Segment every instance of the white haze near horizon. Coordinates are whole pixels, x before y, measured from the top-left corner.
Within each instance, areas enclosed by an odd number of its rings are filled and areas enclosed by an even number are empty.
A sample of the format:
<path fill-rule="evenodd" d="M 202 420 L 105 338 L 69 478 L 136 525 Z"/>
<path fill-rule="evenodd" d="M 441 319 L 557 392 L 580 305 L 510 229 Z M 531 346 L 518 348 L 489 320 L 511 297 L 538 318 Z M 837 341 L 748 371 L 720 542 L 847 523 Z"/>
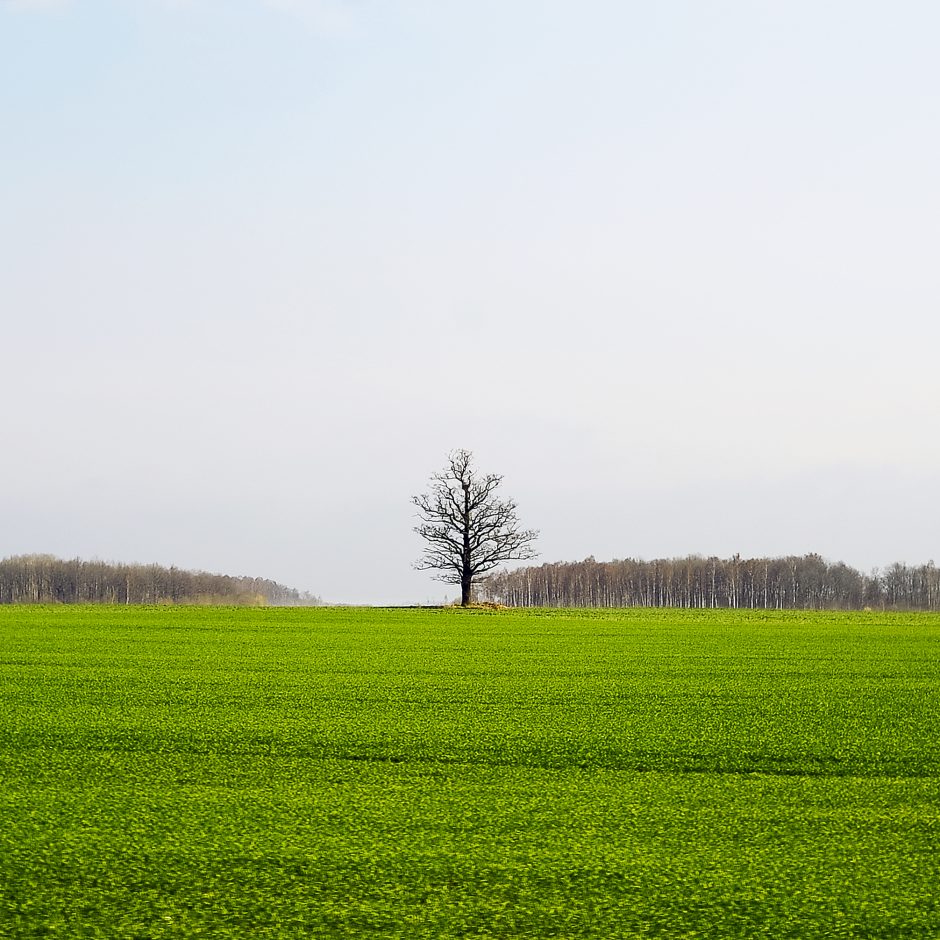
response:
<path fill-rule="evenodd" d="M 437 602 L 455 591 L 410 568 L 420 551 L 409 501 L 456 446 L 474 450 L 481 468 L 501 473 L 526 525 L 540 529 L 541 560 L 817 552 L 864 568 L 940 557 L 938 400 L 940 168 L 940 7 L 928 2 L 696 2 L 343 0 L 0 0 L 0 303 L 4 449 L 0 469 L 0 556 L 33 552 L 164 564 L 272 578 L 341 603 Z"/>

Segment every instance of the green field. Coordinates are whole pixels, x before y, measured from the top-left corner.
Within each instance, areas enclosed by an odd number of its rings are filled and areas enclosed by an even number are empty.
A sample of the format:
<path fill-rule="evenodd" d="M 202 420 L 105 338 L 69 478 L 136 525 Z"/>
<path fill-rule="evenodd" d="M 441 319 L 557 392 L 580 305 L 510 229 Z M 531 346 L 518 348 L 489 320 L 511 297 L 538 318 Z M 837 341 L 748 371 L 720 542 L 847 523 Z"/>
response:
<path fill-rule="evenodd" d="M 940 615 L 638 611 L 542 611 L 0 607 L 0 937 L 182 938 L 443 937 L 940 937 Z"/>

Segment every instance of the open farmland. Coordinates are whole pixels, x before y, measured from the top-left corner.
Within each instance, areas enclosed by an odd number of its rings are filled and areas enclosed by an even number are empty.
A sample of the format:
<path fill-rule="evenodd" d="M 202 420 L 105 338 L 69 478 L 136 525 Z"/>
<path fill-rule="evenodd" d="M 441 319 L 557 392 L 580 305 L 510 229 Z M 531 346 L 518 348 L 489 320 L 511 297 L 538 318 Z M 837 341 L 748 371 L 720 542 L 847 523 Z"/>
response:
<path fill-rule="evenodd" d="M 581 611 L 0 607 L 0 937 L 225 937 L 938 937 L 940 921 L 940 615 L 630 611 Z"/>

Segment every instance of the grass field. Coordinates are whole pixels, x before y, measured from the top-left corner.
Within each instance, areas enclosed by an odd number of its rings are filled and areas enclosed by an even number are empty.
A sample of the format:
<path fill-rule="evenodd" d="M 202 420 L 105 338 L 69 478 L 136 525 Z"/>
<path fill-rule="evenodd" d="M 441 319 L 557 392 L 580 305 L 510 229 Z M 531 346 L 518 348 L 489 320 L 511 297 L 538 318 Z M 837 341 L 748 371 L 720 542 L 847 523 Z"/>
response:
<path fill-rule="evenodd" d="M 640 611 L 612 612 L 329 609 L 61 608 L 0 608 L 0 937 L 188 938 L 423 937 L 865 937 L 940 938 L 940 616 L 920 615 Z"/>

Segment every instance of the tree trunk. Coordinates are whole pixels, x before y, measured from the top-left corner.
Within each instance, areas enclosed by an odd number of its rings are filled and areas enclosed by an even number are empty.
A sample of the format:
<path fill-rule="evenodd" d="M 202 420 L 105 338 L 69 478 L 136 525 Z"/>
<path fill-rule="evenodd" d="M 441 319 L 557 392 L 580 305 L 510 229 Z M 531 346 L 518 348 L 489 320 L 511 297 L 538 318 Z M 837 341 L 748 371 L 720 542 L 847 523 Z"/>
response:
<path fill-rule="evenodd" d="M 461 606 L 467 607 L 471 602 L 471 580 L 468 576 L 464 575 L 461 582 Z"/>

